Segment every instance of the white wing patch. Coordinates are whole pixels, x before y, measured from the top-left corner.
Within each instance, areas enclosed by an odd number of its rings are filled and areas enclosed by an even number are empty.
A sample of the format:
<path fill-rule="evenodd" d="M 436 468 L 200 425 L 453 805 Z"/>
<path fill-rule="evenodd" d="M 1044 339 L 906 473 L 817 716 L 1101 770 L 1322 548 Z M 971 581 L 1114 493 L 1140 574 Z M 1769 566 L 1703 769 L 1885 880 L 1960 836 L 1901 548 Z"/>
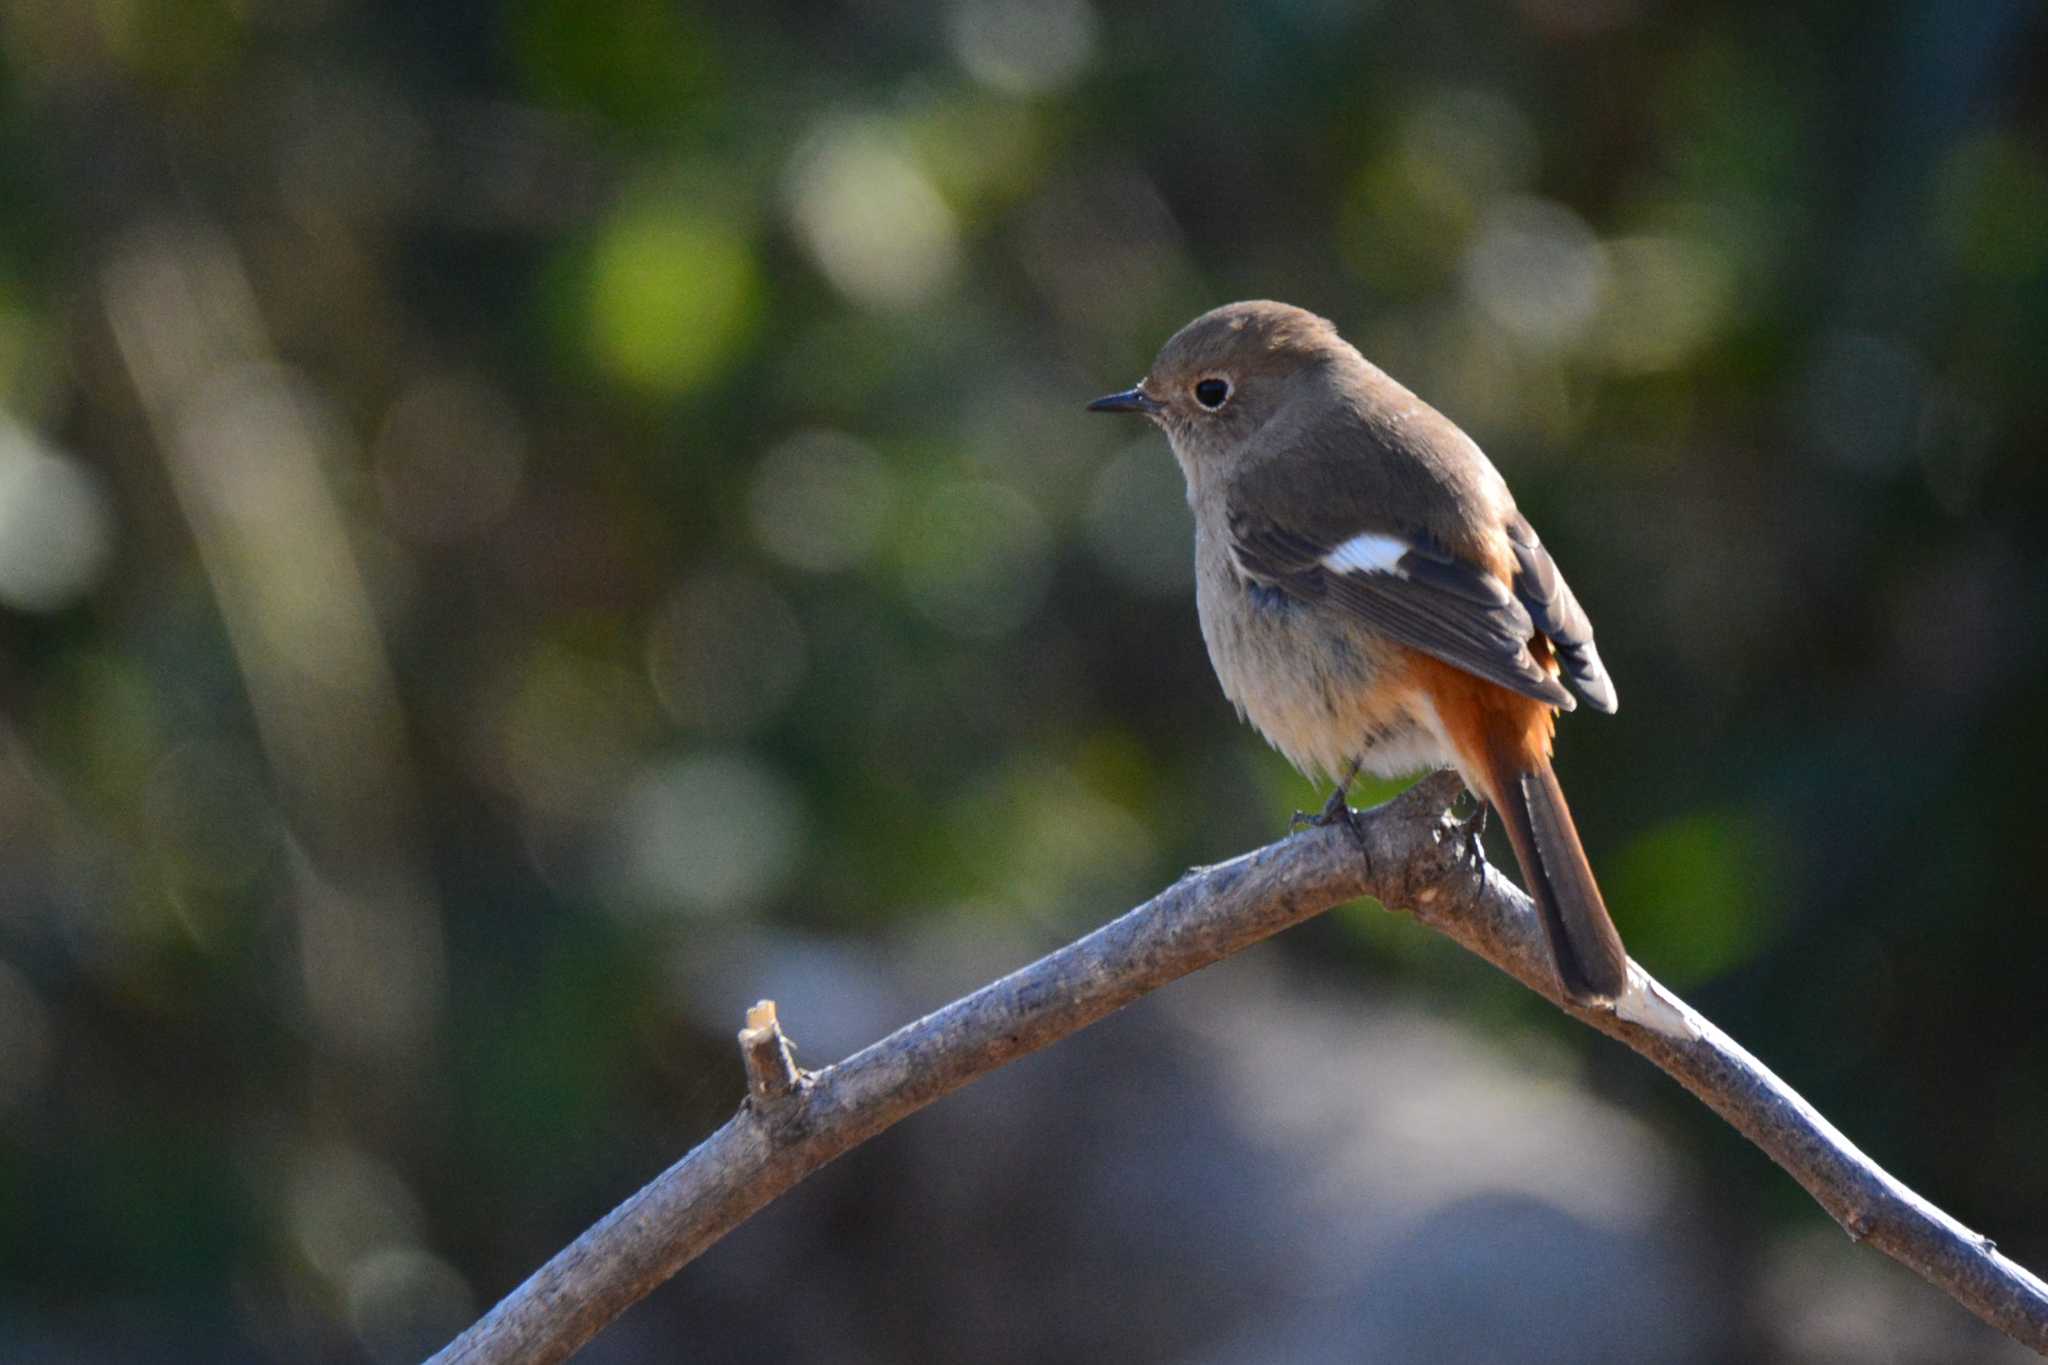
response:
<path fill-rule="evenodd" d="M 1322 557 L 1320 563 L 1328 571 L 1340 573 L 1348 572 L 1389 573 L 1401 577 L 1407 576 L 1398 566 L 1399 561 L 1411 548 L 1406 542 L 1394 537 L 1373 533 L 1362 533 L 1343 542 Z"/>

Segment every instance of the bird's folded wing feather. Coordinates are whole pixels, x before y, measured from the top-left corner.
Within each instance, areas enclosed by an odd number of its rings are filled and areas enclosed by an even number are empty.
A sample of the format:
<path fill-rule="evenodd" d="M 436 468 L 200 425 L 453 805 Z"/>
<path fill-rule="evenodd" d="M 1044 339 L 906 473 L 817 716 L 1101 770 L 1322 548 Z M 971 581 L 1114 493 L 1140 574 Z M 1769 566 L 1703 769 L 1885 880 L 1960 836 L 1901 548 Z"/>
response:
<path fill-rule="evenodd" d="M 1232 509 L 1229 522 L 1232 557 L 1241 572 L 1301 600 L 1322 600 L 1342 608 L 1390 638 L 1479 677 L 1563 709 L 1572 709 L 1574 698 L 1535 659 L 1528 646 L 1537 628 L 1530 611 L 1497 577 L 1446 552 L 1417 530 L 1381 526 L 1362 529 L 1340 540 L 1292 529 L 1244 509 Z"/>
<path fill-rule="evenodd" d="M 1564 673 L 1595 710 L 1610 714 L 1618 710 L 1618 695 L 1594 644 L 1592 623 L 1527 520 L 1518 514 L 1509 519 L 1506 528 L 1517 562 L 1514 591 L 1529 613 L 1534 625 L 1550 640 Z"/>

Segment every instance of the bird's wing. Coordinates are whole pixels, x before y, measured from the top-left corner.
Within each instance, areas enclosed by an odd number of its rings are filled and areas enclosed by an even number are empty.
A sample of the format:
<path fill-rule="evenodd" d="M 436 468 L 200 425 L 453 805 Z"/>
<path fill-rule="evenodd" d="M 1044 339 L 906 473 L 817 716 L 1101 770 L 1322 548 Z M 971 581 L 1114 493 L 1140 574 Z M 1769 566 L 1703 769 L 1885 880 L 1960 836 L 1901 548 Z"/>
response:
<path fill-rule="evenodd" d="M 1513 589 L 1537 629 L 1549 638 L 1564 674 L 1595 710 L 1610 714 L 1618 710 L 1618 695 L 1595 646 L 1592 623 L 1527 520 L 1518 513 L 1508 520 L 1506 529 L 1517 563 Z"/>
<path fill-rule="evenodd" d="M 1571 694 L 1536 661 L 1528 646 L 1537 629 L 1531 610 L 1496 576 L 1446 550 L 1422 530 L 1378 524 L 1342 536 L 1281 525 L 1271 518 L 1237 504 L 1229 512 L 1230 555 L 1241 573 L 1298 599 L 1328 602 L 1348 611 L 1388 637 L 1488 681 L 1569 711 L 1575 704 Z"/>

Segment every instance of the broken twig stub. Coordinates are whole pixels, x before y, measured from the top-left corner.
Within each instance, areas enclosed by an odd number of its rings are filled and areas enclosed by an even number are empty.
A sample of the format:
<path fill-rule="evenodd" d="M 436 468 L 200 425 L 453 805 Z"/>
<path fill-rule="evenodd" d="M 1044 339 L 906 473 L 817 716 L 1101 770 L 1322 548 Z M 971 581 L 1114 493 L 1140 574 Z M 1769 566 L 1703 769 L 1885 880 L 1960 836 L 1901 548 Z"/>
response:
<path fill-rule="evenodd" d="M 801 1080 L 801 1072 L 795 1062 L 791 1043 L 781 1028 L 774 1001 L 763 999 L 748 1010 L 745 1027 L 737 1034 L 746 1073 L 749 1099 L 757 1106 L 781 1100 L 795 1091 Z"/>

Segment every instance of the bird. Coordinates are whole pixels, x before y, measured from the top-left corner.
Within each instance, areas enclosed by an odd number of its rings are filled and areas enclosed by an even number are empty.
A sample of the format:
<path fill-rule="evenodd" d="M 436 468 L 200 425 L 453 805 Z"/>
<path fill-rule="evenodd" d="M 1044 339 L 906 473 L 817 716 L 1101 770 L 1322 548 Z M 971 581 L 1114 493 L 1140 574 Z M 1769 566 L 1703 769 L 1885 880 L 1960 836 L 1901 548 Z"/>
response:
<path fill-rule="evenodd" d="M 1477 801 L 1471 847 L 1489 808 L 1501 820 L 1544 927 L 1563 994 L 1581 1007 L 1611 1007 L 1628 987 L 1628 957 L 1600 892 L 1552 764 L 1555 718 L 1582 698 L 1595 711 L 1614 713 L 1619 696 L 1595 645 L 1592 623 L 1493 463 L 1460 428 L 1368 360 L 1325 317 L 1284 303 L 1254 299 L 1209 310 L 1171 336 L 1139 384 L 1087 403 L 1089 411 L 1143 414 L 1164 431 L 1183 476 L 1193 517 L 1197 618 L 1225 696 L 1303 775 L 1337 784 L 1316 824 L 1354 821 L 1347 792 L 1361 770 L 1389 778 L 1453 766 Z"/>

